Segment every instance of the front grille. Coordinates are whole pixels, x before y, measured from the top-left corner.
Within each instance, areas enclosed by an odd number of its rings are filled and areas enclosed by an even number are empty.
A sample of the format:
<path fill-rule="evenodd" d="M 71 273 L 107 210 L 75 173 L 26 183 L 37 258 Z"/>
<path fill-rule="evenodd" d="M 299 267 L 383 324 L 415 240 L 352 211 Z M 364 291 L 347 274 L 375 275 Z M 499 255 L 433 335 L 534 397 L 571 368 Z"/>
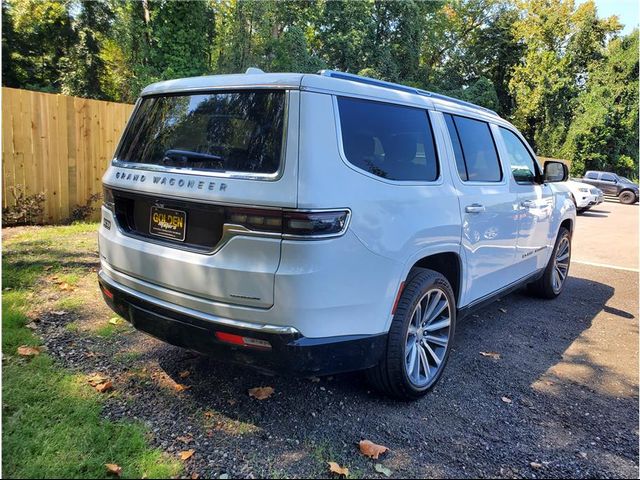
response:
<path fill-rule="evenodd" d="M 200 252 L 211 252 L 219 242 L 222 236 L 225 214 L 224 207 L 213 205 L 139 194 L 125 191 L 113 190 L 114 206 L 116 219 L 119 227 L 126 234 L 160 243 Z M 186 229 L 184 241 L 175 240 L 159 237 L 150 233 L 150 215 L 152 206 L 161 206 L 168 209 L 180 210 L 186 212 Z"/>

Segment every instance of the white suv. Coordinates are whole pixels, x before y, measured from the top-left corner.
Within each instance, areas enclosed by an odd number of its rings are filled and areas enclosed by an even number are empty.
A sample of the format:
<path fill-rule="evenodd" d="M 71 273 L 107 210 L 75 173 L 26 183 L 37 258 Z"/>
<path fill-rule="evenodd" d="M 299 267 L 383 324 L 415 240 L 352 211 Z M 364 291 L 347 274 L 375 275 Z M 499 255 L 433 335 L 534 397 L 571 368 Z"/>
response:
<path fill-rule="evenodd" d="M 104 179 L 104 201 L 99 239 L 101 266 L 99 280 L 107 304 L 139 329 L 172 344 L 264 369 L 316 375 L 364 369 L 377 388 L 401 398 L 419 398 L 440 378 L 451 347 L 456 321 L 473 309 L 524 284 L 540 296 L 554 298 L 562 291 L 568 273 L 575 207 L 570 195 L 551 184 L 568 178 L 565 165 L 549 161 L 542 172 L 534 154 L 517 130 L 491 110 L 417 89 L 333 71 L 316 74 L 268 74 L 252 73 L 192 78 L 156 83 L 144 89 Z"/>

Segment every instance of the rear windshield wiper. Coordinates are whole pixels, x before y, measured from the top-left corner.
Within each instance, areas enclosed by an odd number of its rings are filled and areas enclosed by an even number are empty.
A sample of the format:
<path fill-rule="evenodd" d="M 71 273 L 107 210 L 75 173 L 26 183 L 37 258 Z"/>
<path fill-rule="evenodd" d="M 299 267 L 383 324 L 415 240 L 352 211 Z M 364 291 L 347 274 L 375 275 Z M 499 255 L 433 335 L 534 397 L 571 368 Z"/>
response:
<path fill-rule="evenodd" d="M 164 163 L 169 159 L 169 163 L 177 161 L 183 163 L 203 161 L 212 161 L 221 162 L 224 160 L 222 156 L 185 150 L 172 149 L 165 151 L 163 161 Z"/>

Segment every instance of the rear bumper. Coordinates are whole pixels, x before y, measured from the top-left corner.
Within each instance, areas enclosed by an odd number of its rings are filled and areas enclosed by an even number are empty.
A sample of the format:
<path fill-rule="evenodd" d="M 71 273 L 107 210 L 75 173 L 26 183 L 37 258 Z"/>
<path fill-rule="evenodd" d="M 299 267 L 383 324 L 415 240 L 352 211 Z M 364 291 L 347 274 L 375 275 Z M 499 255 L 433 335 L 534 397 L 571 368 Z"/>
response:
<path fill-rule="evenodd" d="M 205 315 L 180 307 L 173 308 L 164 302 L 142 294 L 138 294 L 110 279 L 100 272 L 99 283 L 106 303 L 116 312 L 132 324 L 135 328 L 170 344 L 205 354 L 224 361 L 243 364 L 262 370 L 300 375 L 326 375 L 369 368 L 377 364 L 386 346 L 386 334 L 345 336 L 322 338 L 306 338 L 294 328 L 264 325 L 247 325 L 231 320 Z M 231 345 L 217 339 L 216 332 L 248 337 L 269 342 L 271 349 Z"/>

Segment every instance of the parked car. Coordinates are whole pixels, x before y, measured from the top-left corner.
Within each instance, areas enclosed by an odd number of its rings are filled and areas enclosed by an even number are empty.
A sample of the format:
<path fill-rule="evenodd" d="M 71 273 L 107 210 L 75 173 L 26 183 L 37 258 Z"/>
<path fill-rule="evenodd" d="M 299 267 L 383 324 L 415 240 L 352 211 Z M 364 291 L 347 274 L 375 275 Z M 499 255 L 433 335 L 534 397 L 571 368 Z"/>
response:
<path fill-rule="evenodd" d="M 263 369 L 318 376 L 362 369 L 380 390 L 401 398 L 419 398 L 439 380 L 449 356 L 457 320 L 491 300 L 524 285 L 541 297 L 554 298 L 563 291 L 568 274 L 576 209 L 567 190 L 555 186 L 568 178 L 564 164 L 549 161 L 542 170 L 530 146 L 512 125 L 488 109 L 421 90 L 330 70 L 315 74 L 267 74 L 250 72 L 242 75 L 205 76 L 156 83 L 144 89 L 104 178 L 104 201 L 99 238 L 101 268 L 98 277 L 107 304 L 137 328 L 172 344 Z"/>
<path fill-rule="evenodd" d="M 604 200 L 604 195 L 602 191 L 593 186 L 573 179 L 569 179 L 561 184 L 558 184 L 566 187 L 571 194 L 574 203 L 576 207 L 577 213 L 581 213 L 597 205 L 601 204 Z"/>
<path fill-rule="evenodd" d="M 581 181 L 595 186 L 604 192 L 605 195 L 610 195 L 617 196 L 622 204 L 632 204 L 637 203 L 640 195 L 638 185 L 626 178 L 610 172 L 594 171 L 587 171 L 584 177 Z"/>

